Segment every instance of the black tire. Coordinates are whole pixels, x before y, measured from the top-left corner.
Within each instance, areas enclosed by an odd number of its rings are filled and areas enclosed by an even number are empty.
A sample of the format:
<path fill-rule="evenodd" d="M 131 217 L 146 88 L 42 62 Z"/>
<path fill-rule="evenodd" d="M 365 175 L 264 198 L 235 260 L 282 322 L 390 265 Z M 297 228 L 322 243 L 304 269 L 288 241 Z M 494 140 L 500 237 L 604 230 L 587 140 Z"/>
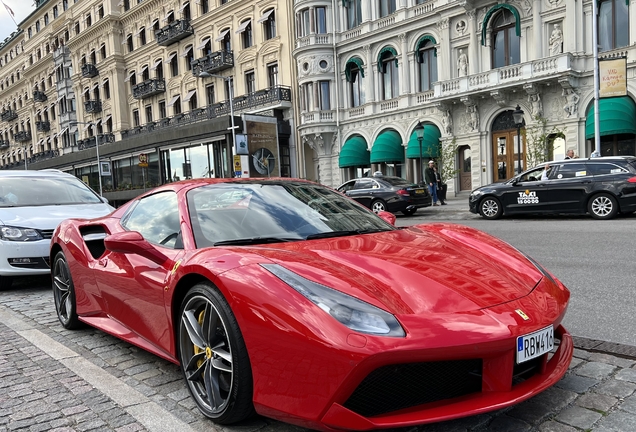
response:
<path fill-rule="evenodd" d="M 381 211 L 387 211 L 386 203 L 382 200 L 380 199 L 376 199 L 371 203 L 371 207 L 370 207 L 373 212 L 377 214 Z"/>
<path fill-rule="evenodd" d="M 417 209 L 416 207 L 415 209 L 407 210 L 402 211 L 402 213 L 406 216 L 411 216 L 416 213 Z"/>
<path fill-rule="evenodd" d="M 618 204 L 616 200 L 612 195 L 605 193 L 600 193 L 593 196 L 588 203 L 588 211 L 594 219 L 605 220 L 610 219 L 615 217 L 618 211 Z"/>
<path fill-rule="evenodd" d="M 0 276 L 0 291 L 7 290 L 11 288 L 13 282 L 13 278 L 12 277 L 4 276 Z"/>
<path fill-rule="evenodd" d="M 218 424 L 230 424 L 242 421 L 254 414 L 252 373 L 246 347 L 237 322 L 227 302 L 218 290 L 208 284 L 202 283 L 191 288 L 184 299 L 180 311 L 178 337 L 179 358 L 186 383 L 191 394 L 201 412 Z"/>
<path fill-rule="evenodd" d="M 58 252 L 55 257 L 52 269 L 52 287 L 55 306 L 58 318 L 63 327 L 70 330 L 82 328 L 84 325 L 79 320 L 77 315 L 75 291 L 69 267 L 67 261 L 63 252 Z"/>
<path fill-rule="evenodd" d="M 503 210 L 500 202 L 497 198 L 491 197 L 484 197 L 479 204 L 479 212 L 482 217 L 486 219 L 492 220 L 497 219 L 502 216 Z"/>

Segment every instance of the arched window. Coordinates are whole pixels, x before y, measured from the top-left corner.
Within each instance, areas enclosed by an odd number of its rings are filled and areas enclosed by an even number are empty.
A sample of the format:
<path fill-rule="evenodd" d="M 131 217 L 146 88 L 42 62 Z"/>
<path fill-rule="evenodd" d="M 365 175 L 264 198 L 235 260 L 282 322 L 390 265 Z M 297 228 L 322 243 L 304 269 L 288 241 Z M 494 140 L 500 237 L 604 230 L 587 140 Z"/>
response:
<path fill-rule="evenodd" d="M 491 44 L 492 56 L 492 67 L 497 68 L 520 63 L 520 36 L 518 35 L 517 18 L 507 9 L 500 9 L 492 20 L 492 40 Z"/>
<path fill-rule="evenodd" d="M 419 67 L 419 91 L 422 92 L 428 91 L 433 88 L 432 84 L 437 81 L 437 57 L 434 38 L 428 37 L 424 37 L 419 41 L 417 48 L 417 59 Z"/>
<path fill-rule="evenodd" d="M 363 64 L 362 60 L 356 57 L 354 57 L 347 61 L 345 68 L 345 74 L 349 88 L 349 98 L 351 107 L 356 107 L 362 105 L 364 102 L 362 87 L 362 79 L 364 76 Z"/>
<path fill-rule="evenodd" d="M 110 99 L 110 87 L 109 80 L 107 79 L 102 82 L 102 86 L 104 94 L 104 98 L 106 99 Z"/>
<path fill-rule="evenodd" d="M 232 50 L 231 39 L 230 30 L 226 29 L 220 33 L 223 35 L 221 42 L 222 51 L 223 50 L 227 52 L 231 52 Z"/>
<path fill-rule="evenodd" d="M 604 0 L 600 2 L 598 20 L 598 35 L 600 50 L 603 51 L 624 47 L 629 45 L 629 9 L 628 2 L 621 0 Z"/>
<path fill-rule="evenodd" d="M 378 66 L 379 70 L 382 75 L 382 100 L 388 100 L 397 97 L 399 93 L 399 80 L 397 60 L 397 53 L 395 49 L 391 47 L 385 47 L 380 52 L 378 59 Z"/>
<path fill-rule="evenodd" d="M 167 23 L 171 23 L 175 21 L 174 14 L 174 12 L 173 11 L 169 11 L 165 19 Z"/>
<path fill-rule="evenodd" d="M 53 17 L 54 19 L 58 17 L 58 10 L 57 6 L 54 6 L 52 10 L 53 14 Z"/>
<path fill-rule="evenodd" d="M 96 54 L 94 50 L 90 52 L 90 60 L 91 64 L 95 65 L 97 63 Z"/>
<path fill-rule="evenodd" d="M 44 24 L 45 26 L 48 25 L 49 21 L 49 17 L 48 14 L 45 14 L 43 18 L 44 20 Z"/>
<path fill-rule="evenodd" d="M 182 8 L 182 16 L 183 20 L 188 21 L 192 20 L 191 19 L 191 11 L 189 2 L 188 2 L 184 4 Z"/>
<path fill-rule="evenodd" d="M 194 52 L 193 47 L 194 46 L 190 45 L 185 48 L 186 71 L 187 70 L 191 70 L 192 68 L 191 63 L 194 59 Z"/>
<path fill-rule="evenodd" d="M 240 24 L 239 28 L 236 33 L 241 33 L 242 44 L 243 48 L 250 48 L 253 44 L 253 38 L 252 31 L 251 20 L 247 20 Z"/>
<path fill-rule="evenodd" d="M 380 17 L 384 17 L 388 15 L 393 14 L 396 10 L 396 0 L 379 0 L 379 13 Z"/>
<path fill-rule="evenodd" d="M 142 68 L 141 74 L 142 78 L 142 81 L 146 81 L 149 80 L 149 70 L 148 65 L 144 65 Z"/>
<path fill-rule="evenodd" d="M 138 33 L 141 47 L 147 43 L 146 35 L 146 32 L 145 27 L 141 27 Z"/>
<path fill-rule="evenodd" d="M 164 77 L 164 71 L 162 59 L 158 59 L 153 66 L 153 68 L 155 71 L 155 77 L 158 79 L 163 79 Z"/>
<path fill-rule="evenodd" d="M 40 22 L 38 21 L 36 21 L 35 25 L 36 31 L 36 33 L 40 31 Z"/>
<path fill-rule="evenodd" d="M 169 56 L 168 61 L 170 64 L 171 74 L 173 78 L 179 74 L 178 61 L 177 54 L 178 53 L 174 52 Z"/>
<path fill-rule="evenodd" d="M 104 44 L 102 44 L 100 48 L 100 55 L 102 60 L 106 59 L 107 54 L 106 51 L 106 45 Z"/>
<path fill-rule="evenodd" d="M 346 3 L 347 29 L 352 29 L 358 26 L 362 23 L 362 8 L 361 6 L 362 0 L 347 0 Z"/>
<path fill-rule="evenodd" d="M 263 24 L 264 28 L 264 39 L 268 40 L 276 37 L 276 22 L 275 13 L 274 9 L 270 9 L 265 11 L 263 15 L 259 18 L 258 22 Z"/>
<path fill-rule="evenodd" d="M 134 48 L 132 34 L 128 34 L 126 41 L 128 49 L 128 52 L 132 52 Z"/>

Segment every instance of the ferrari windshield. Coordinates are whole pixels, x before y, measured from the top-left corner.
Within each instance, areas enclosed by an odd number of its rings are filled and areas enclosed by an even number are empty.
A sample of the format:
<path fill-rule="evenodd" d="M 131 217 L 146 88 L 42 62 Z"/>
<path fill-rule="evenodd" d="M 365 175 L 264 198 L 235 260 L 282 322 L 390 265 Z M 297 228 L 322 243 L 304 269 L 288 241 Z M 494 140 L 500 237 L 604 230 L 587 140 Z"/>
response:
<path fill-rule="evenodd" d="M 259 244 L 303 240 L 393 230 L 394 227 L 355 202 L 328 188 L 315 184 L 281 180 L 277 181 L 241 182 L 224 183 L 204 186 L 189 191 L 187 197 L 194 237 L 198 248 L 213 246 Z"/>
<path fill-rule="evenodd" d="M 62 205 L 85 204 L 102 204 L 100 198 L 88 187 L 78 179 L 70 176 L 66 177 L 40 176 L 12 176 L 0 178 L 0 207 L 17 207 Z"/>

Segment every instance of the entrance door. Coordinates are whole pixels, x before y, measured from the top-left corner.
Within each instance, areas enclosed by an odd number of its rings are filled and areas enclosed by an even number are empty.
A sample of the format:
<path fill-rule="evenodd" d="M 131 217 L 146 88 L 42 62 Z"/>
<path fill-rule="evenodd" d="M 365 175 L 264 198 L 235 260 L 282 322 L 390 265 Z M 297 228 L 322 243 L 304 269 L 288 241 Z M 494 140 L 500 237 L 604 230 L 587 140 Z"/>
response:
<path fill-rule="evenodd" d="M 460 191 L 472 191 L 471 168 L 471 151 L 469 146 L 463 146 L 458 149 L 458 153 L 460 174 Z"/>
<path fill-rule="evenodd" d="M 525 141 L 521 135 L 522 147 L 520 156 L 517 141 L 517 130 L 513 130 L 493 132 L 492 139 L 493 159 L 493 177 L 494 181 L 504 181 L 511 178 L 519 172 L 518 168 L 519 164 L 519 155 L 521 158 L 522 172 L 525 168 Z"/>

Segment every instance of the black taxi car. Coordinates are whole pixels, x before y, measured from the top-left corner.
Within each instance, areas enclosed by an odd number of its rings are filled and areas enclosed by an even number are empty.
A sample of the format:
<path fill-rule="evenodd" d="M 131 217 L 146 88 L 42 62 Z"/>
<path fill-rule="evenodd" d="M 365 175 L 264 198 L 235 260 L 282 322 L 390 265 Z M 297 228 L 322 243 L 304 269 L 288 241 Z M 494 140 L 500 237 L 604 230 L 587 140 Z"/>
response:
<path fill-rule="evenodd" d="M 409 216 L 415 213 L 418 208 L 431 206 L 432 202 L 432 198 L 426 187 L 419 186 L 404 179 L 399 177 L 385 176 L 376 174 L 372 177 L 365 177 L 352 180 L 346 182 L 337 188 L 337 190 L 365 206 L 369 208 L 376 213 L 382 211 L 386 211 L 394 213 L 399 212 Z"/>
<path fill-rule="evenodd" d="M 630 214 L 636 211 L 636 156 L 617 156 L 582 159 L 575 159 L 547 162 L 520 174 L 505 182 L 491 184 L 473 190 L 469 198 L 469 210 L 487 219 L 497 219 L 503 215 L 526 214 L 582 214 L 589 213 L 594 219 L 611 219 L 619 213 Z M 546 175 L 541 178 L 545 170 Z"/>

